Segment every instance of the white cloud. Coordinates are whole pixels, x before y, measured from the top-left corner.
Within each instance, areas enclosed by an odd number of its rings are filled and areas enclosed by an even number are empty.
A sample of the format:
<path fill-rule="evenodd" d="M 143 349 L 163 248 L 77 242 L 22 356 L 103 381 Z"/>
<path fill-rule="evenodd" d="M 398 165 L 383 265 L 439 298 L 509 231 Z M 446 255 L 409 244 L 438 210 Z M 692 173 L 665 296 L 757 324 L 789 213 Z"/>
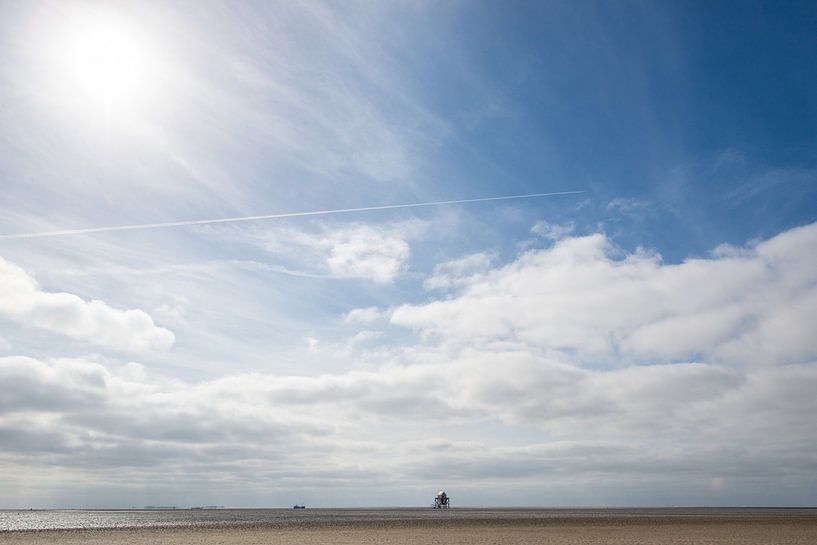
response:
<path fill-rule="evenodd" d="M 632 214 L 647 210 L 649 207 L 649 202 L 635 198 L 624 198 L 620 197 L 610 200 L 606 205 L 606 209 L 610 211 L 615 211 L 626 214 Z"/>
<path fill-rule="evenodd" d="M 339 226 L 332 224 L 321 224 L 318 232 L 289 228 L 269 228 L 252 235 L 258 245 L 277 257 L 293 261 L 305 269 L 304 274 L 321 274 L 342 278 L 356 278 L 368 280 L 384 285 L 393 283 L 404 268 L 410 256 L 410 241 L 421 236 L 426 227 L 425 222 L 410 221 L 378 225 L 374 224 L 356 223 Z"/>
<path fill-rule="evenodd" d="M 809 361 L 817 357 L 817 339 L 810 330 L 817 317 L 817 276 L 812 263 L 817 252 L 817 223 L 787 232 L 736 254 L 716 256 L 710 259 L 691 259 L 679 264 L 664 264 L 658 255 L 641 250 L 625 255 L 602 234 L 564 239 L 550 249 L 527 252 L 508 265 L 472 279 L 458 297 L 419 305 L 402 305 L 392 313 L 393 324 L 408 326 L 464 344 L 503 340 L 519 342 L 538 349 L 565 350 L 577 353 L 579 358 L 590 358 L 612 364 L 628 359 L 655 361 L 682 360 L 700 355 L 725 363 L 785 364 Z"/>
<path fill-rule="evenodd" d="M 175 338 L 171 331 L 157 326 L 146 312 L 138 309 L 124 310 L 116 309 L 99 300 L 86 301 L 74 294 L 48 292 L 41 289 L 35 279 L 18 266 L 0 257 L 0 314 L 25 326 L 35 327 L 64 335 L 77 340 L 105 347 L 138 352 L 167 350 L 173 345 Z"/>
<path fill-rule="evenodd" d="M 210 482 L 218 491 L 237 487 L 341 489 L 375 485 L 401 489 L 407 481 L 421 485 L 443 478 L 461 488 L 472 486 L 510 486 L 520 478 L 533 485 L 567 486 L 589 472 L 624 484 L 637 475 L 639 483 L 658 479 L 680 491 L 692 477 L 701 479 L 704 490 L 712 474 L 739 483 L 763 474 L 766 483 L 779 482 L 783 459 L 787 475 L 810 475 L 813 459 L 796 453 L 817 442 L 813 423 L 817 365 L 759 368 L 746 372 L 708 364 L 674 364 L 592 371 L 529 353 L 467 350 L 448 362 L 415 360 L 410 366 L 386 365 L 374 370 L 308 377 L 242 374 L 196 383 L 167 379 L 134 365 L 118 366 L 80 359 L 42 360 L 18 357 L 0 358 L 0 379 L 7 394 L 0 398 L 0 464 L 19 468 L 16 474 L 50 465 L 85 473 L 85 486 L 155 483 L 156 477 L 173 471 L 175 483 Z M 526 445 L 510 445 L 484 431 L 471 438 L 449 438 L 452 424 L 477 425 L 499 421 L 510 427 L 534 425 L 548 435 L 525 431 Z"/>
<path fill-rule="evenodd" d="M 158 317 L 164 321 L 177 324 L 186 322 L 186 305 L 189 303 L 184 298 L 180 298 L 171 304 L 165 302 L 152 310 L 152 315 Z"/>
<path fill-rule="evenodd" d="M 365 278 L 381 284 L 392 283 L 409 257 L 410 247 L 406 241 L 377 228 L 363 225 L 353 229 L 332 232 L 322 243 L 330 247 L 330 253 L 326 261 L 331 272 L 337 276 L 352 278 Z"/>
<path fill-rule="evenodd" d="M 321 349 L 319 340 L 313 337 L 306 337 L 306 341 L 308 348 L 308 353 L 319 353 Z"/>
<path fill-rule="evenodd" d="M 382 336 L 382 332 L 370 330 L 364 330 L 357 333 L 348 339 L 347 344 L 348 348 L 352 348 L 359 344 L 369 342 L 377 339 Z"/>
<path fill-rule="evenodd" d="M 373 307 L 357 308 L 352 310 L 343 316 L 343 322 L 350 324 L 369 324 L 376 321 L 382 317 L 381 311 L 376 307 L 372 306 Z"/>
<path fill-rule="evenodd" d="M 513 488 L 520 481 L 561 491 L 553 503 L 576 489 L 599 491 L 597 479 L 609 487 L 615 503 L 634 481 L 655 490 L 672 490 L 690 503 L 709 496 L 713 478 L 722 479 L 725 502 L 749 496 L 761 502 L 770 486 L 800 490 L 812 475 L 817 436 L 812 417 L 817 410 L 817 362 L 798 332 L 785 337 L 785 347 L 773 343 L 783 324 L 815 322 L 810 292 L 816 284 L 809 256 L 813 255 L 817 226 L 805 226 L 727 256 L 668 265 L 649 252 L 623 253 L 601 235 L 564 239 L 547 250 L 528 251 L 511 264 L 468 277 L 458 295 L 427 304 L 400 307 L 391 320 L 430 333 L 415 344 L 383 348 L 389 340 L 369 329 L 347 339 L 347 369 L 316 376 L 283 376 L 270 373 L 236 374 L 198 382 L 171 380 L 133 363 L 126 366 L 79 359 L 0 358 L 0 380 L 7 394 L 0 397 L 0 464 L 14 468 L 13 475 L 35 476 L 45 466 L 79 473 L 88 486 L 155 483 L 158 476 L 172 472 L 179 483 L 222 491 L 316 489 L 324 494 L 369 487 L 405 492 L 407 482 L 423 489 L 443 479 L 461 491 Z M 371 306 L 348 313 L 349 324 L 380 320 L 380 311 Z M 305 343 L 317 351 L 342 349 L 310 338 Z M 548 499 L 532 493 L 530 502 L 541 503 Z M 750 360 L 738 350 L 758 353 Z"/>
<path fill-rule="evenodd" d="M 555 241 L 561 239 L 570 234 L 574 231 L 575 227 L 574 222 L 569 222 L 565 224 L 554 224 L 550 223 L 545 220 L 539 220 L 531 229 L 532 233 L 547 239 Z"/>
<path fill-rule="evenodd" d="M 447 289 L 467 282 L 469 278 L 486 270 L 490 265 L 493 259 L 492 255 L 484 252 L 480 252 L 466 256 L 461 258 L 436 265 L 431 276 L 424 281 L 424 286 L 427 290 L 438 289 Z"/>
<path fill-rule="evenodd" d="M 445 366 L 419 362 L 407 367 L 387 365 L 371 371 L 357 371 L 311 377 L 245 373 L 199 383 L 188 383 L 146 373 L 143 369 L 78 359 L 40 360 L 21 357 L 0 357 L 0 375 L 8 392 L 0 404 L 0 422 L 8 422 L 11 417 L 49 423 L 45 415 L 61 415 L 61 431 L 75 433 L 79 442 L 161 441 L 206 444 L 234 441 L 250 449 L 271 433 L 297 432 L 300 437 L 324 438 L 329 431 L 359 440 L 391 431 L 424 429 L 432 436 L 452 422 L 478 422 L 496 417 L 510 424 L 534 424 L 556 437 L 584 440 L 590 438 L 662 440 L 685 435 L 704 441 L 746 439 L 762 424 L 752 419 L 770 411 L 769 400 L 785 390 L 791 394 L 787 404 L 780 404 L 768 413 L 781 425 L 762 427 L 763 438 L 789 441 L 817 439 L 810 426 L 812 411 L 817 407 L 810 391 L 817 383 L 817 365 L 757 370 L 747 374 L 708 364 L 669 364 L 607 371 L 584 370 L 552 360 L 514 352 L 467 353 Z"/>

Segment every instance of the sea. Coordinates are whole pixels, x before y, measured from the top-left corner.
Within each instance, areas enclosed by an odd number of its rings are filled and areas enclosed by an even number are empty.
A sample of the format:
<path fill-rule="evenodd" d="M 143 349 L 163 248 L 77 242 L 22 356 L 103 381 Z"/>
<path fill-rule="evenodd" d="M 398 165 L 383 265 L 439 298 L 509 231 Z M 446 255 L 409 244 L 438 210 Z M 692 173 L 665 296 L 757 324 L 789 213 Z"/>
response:
<path fill-rule="evenodd" d="M 376 525 L 406 522 L 425 522 L 460 520 L 511 521 L 545 519 L 618 519 L 634 519 L 660 521 L 688 519 L 750 520 L 760 518 L 790 518 L 817 517 L 817 508 L 548 508 L 455 508 L 440 510 L 428 508 L 326 509 L 240 509 L 220 508 L 214 509 L 31 510 L 0 510 L 0 531 L 29 531 L 67 529 L 97 529 L 215 527 L 224 528 L 259 525 L 270 526 L 290 526 L 324 524 L 371 524 Z"/>

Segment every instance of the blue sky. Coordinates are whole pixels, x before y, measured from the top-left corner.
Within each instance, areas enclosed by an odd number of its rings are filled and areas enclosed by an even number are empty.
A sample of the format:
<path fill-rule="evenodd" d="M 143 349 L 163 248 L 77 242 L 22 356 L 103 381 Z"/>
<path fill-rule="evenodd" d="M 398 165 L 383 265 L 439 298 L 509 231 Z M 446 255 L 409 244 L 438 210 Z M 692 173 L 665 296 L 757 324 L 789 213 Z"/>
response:
<path fill-rule="evenodd" d="M 442 486 L 462 505 L 795 505 L 816 503 L 814 473 L 817 346 L 810 331 L 817 318 L 817 143 L 817 10 L 812 3 L 721 2 L 371 3 L 185 3 L 1 2 L 0 12 L 0 233 L 7 235 L 62 229 L 201 219 L 574 190 L 580 195 L 265 221 L 0 241 L 0 506 L 275 505 L 423 505 Z"/>

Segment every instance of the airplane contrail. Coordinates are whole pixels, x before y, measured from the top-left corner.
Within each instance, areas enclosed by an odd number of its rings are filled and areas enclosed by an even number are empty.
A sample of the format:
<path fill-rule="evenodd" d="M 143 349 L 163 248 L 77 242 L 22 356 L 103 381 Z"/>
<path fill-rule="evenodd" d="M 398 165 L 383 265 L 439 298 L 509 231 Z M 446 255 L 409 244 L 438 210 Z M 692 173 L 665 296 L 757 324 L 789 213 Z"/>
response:
<path fill-rule="evenodd" d="M 262 220 L 350 213 L 383 210 L 424 207 L 519 199 L 578 194 L 585 193 L 583 190 L 505 196 L 501 196 L 454 200 L 377 206 L 341 209 L 273 214 L 198 220 L 192 220 L 124 225 L 47 231 L 11 234 L 0 234 L 0 240 L 25 239 L 107 232 L 136 230 L 224 223 L 242 222 Z"/>

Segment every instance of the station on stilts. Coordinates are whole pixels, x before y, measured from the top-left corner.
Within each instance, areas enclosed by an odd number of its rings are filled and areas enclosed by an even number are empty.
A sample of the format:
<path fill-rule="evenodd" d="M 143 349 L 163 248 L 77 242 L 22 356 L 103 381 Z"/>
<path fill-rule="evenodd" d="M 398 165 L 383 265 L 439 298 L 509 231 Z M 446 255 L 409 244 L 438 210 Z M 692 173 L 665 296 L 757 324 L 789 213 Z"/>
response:
<path fill-rule="evenodd" d="M 446 509 L 450 508 L 450 498 L 445 491 L 439 491 L 435 497 L 434 505 L 434 509 Z"/>

